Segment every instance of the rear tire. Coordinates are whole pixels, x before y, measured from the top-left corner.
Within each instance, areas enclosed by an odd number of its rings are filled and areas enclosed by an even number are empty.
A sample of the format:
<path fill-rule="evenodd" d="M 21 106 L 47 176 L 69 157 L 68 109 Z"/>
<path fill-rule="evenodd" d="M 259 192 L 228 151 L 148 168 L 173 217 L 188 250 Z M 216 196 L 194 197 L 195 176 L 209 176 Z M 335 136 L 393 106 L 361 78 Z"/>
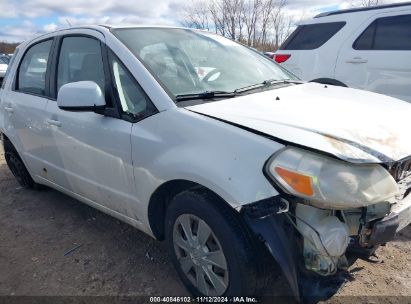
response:
<path fill-rule="evenodd" d="M 35 183 L 30 174 L 26 168 L 18 153 L 10 141 L 6 140 L 4 142 L 4 149 L 6 162 L 10 170 L 16 179 L 19 184 L 24 188 L 31 189 L 38 189 L 39 185 Z"/>
<path fill-rule="evenodd" d="M 237 213 L 227 205 L 217 196 L 203 189 L 184 191 L 173 198 L 167 210 L 166 219 L 166 242 L 174 265 L 185 287 L 195 296 L 255 296 L 261 294 L 267 281 L 263 269 L 261 243 L 256 240 Z"/>

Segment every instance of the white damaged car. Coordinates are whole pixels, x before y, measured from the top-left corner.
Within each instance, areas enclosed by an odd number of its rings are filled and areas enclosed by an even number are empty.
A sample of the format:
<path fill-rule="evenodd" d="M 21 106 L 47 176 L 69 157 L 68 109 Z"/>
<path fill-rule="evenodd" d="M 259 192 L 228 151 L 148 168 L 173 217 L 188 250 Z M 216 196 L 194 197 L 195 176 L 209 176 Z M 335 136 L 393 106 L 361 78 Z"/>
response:
<path fill-rule="evenodd" d="M 30 188 L 46 185 L 73 197 L 129 224 L 168 244 L 172 261 L 187 289 L 196 296 L 261 295 L 269 264 L 277 265 L 283 272 L 294 295 L 301 299 L 301 286 L 312 272 L 328 277 L 347 267 L 347 255 L 353 250 L 370 256 L 378 246 L 392 240 L 398 232 L 411 222 L 411 141 L 409 131 L 411 104 L 386 96 L 352 89 L 302 82 L 268 58 L 235 42 L 211 33 L 180 28 L 87 26 L 71 28 L 44 35 L 18 46 L 0 93 L 0 127 L 7 164 L 21 185 Z"/>

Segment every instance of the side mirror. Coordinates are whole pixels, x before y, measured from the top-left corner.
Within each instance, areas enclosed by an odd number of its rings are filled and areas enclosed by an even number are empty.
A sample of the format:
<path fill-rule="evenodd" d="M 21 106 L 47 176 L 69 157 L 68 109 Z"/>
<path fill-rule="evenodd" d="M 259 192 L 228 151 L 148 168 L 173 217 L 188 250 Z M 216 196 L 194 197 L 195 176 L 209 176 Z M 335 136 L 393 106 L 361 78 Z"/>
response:
<path fill-rule="evenodd" d="M 57 106 L 63 110 L 70 111 L 99 111 L 104 110 L 106 104 L 104 96 L 99 86 L 95 82 L 89 81 L 80 81 L 78 82 L 68 83 L 62 86 L 59 90 L 57 98 Z"/>

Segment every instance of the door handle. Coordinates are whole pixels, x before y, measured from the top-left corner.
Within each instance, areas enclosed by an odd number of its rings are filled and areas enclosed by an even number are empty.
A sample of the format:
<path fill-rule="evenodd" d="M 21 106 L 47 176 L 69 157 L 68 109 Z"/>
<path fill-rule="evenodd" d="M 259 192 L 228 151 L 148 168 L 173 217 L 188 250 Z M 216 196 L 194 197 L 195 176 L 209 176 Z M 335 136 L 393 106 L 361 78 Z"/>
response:
<path fill-rule="evenodd" d="M 5 106 L 4 109 L 5 111 L 9 113 L 13 113 L 14 111 L 14 109 L 13 108 L 9 106 Z"/>
<path fill-rule="evenodd" d="M 61 127 L 62 125 L 60 121 L 52 119 L 46 119 L 46 123 L 53 126 Z"/>
<path fill-rule="evenodd" d="M 359 57 L 355 57 L 355 58 L 350 59 L 345 62 L 355 64 L 361 64 L 366 63 L 369 61 L 367 60 Z"/>

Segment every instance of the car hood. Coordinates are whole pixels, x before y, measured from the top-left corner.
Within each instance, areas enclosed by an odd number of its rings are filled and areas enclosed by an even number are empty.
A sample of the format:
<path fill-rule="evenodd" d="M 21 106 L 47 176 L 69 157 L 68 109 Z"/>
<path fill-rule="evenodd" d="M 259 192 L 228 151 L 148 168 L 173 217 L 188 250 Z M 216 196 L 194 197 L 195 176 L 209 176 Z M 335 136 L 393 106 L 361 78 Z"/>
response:
<path fill-rule="evenodd" d="M 354 89 L 322 85 L 313 83 L 294 85 L 286 87 L 224 100 L 186 107 L 192 111 L 212 117 L 271 136 L 281 141 L 325 152 L 347 161 L 358 163 L 376 163 L 397 161 L 411 155 L 411 104 L 397 99 L 382 95 Z"/>

